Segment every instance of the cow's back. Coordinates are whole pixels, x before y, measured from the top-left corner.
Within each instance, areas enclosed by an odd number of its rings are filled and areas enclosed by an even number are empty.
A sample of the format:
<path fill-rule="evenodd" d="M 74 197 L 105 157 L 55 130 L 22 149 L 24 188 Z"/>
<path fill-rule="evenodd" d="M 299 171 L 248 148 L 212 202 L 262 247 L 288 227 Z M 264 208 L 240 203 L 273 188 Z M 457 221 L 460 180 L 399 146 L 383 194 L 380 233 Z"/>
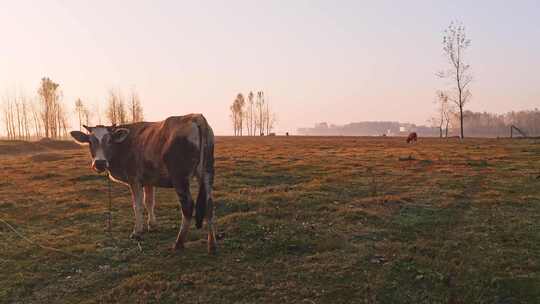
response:
<path fill-rule="evenodd" d="M 199 125 L 207 125 L 206 121 L 201 114 L 191 114 L 183 116 L 172 116 L 160 122 L 140 122 L 122 126 L 121 127 L 130 129 L 130 140 L 127 146 L 132 150 L 139 151 L 145 151 L 145 153 L 152 151 L 159 152 L 161 154 L 164 147 L 171 142 L 178 139 L 187 139 L 195 137 L 195 132 Z"/>
<path fill-rule="evenodd" d="M 190 114 L 183 116 L 172 116 L 160 122 L 141 122 L 120 126 L 130 130 L 130 136 L 122 146 L 119 155 L 123 155 L 118 162 L 120 171 L 124 172 L 122 180 L 127 179 L 131 176 L 136 176 L 145 184 L 153 184 L 157 186 L 171 186 L 170 180 L 171 174 L 191 175 L 202 159 L 200 147 L 204 140 L 209 140 L 204 135 L 211 129 L 202 114 Z M 165 163 L 175 163 L 175 169 L 172 173 L 170 167 Z"/>
<path fill-rule="evenodd" d="M 183 116 L 172 116 L 163 121 L 162 126 L 160 131 L 162 135 L 169 138 L 174 137 L 182 137 L 187 138 L 193 135 L 194 129 L 203 121 L 204 117 L 200 114 L 190 114 Z"/>

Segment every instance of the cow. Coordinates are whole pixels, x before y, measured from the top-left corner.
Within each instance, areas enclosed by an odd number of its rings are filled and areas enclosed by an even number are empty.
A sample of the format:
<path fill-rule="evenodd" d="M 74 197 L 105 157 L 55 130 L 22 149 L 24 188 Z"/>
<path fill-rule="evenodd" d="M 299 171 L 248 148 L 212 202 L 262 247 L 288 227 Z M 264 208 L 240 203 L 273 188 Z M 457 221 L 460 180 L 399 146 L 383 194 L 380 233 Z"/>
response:
<path fill-rule="evenodd" d="M 99 173 L 106 172 L 111 180 L 127 185 L 131 191 L 135 222 L 131 238 L 140 239 L 144 231 L 143 202 L 148 213 L 148 231 L 156 229 L 157 223 L 154 211 L 155 203 L 154 189 L 157 187 L 174 188 L 180 202 L 182 218 L 181 225 L 176 241 L 173 246 L 174 251 L 183 249 L 189 231 L 194 209 L 197 228 L 201 228 L 205 217 L 206 218 L 208 233 L 207 239 L 208 253 L 215 254 L 217 247 L 215 234 L 212 192 L 214 176 L 214 137 L 212 129 L 203 115 L 199 114 L 188 114 L 190 115 L 170 117 L 160 122 L 139 122 L 117 126 L 106 126 L 100 125 L 93 127 L 83 126 L 89 132 L 71 131 L 71 135 L 77 143 L 89 146 L 91 157 L 91 168 Z M 190 180 L 196 176 L 198 183 L 198 196 L 195 206 L 190 191 Z"/>
<path fill-rule="evenodd" d="M 413 143 L 417 142 L 418 137 L 416 132 L 411 132 L 408 136 L 406 140 L 407 143 Z"/>

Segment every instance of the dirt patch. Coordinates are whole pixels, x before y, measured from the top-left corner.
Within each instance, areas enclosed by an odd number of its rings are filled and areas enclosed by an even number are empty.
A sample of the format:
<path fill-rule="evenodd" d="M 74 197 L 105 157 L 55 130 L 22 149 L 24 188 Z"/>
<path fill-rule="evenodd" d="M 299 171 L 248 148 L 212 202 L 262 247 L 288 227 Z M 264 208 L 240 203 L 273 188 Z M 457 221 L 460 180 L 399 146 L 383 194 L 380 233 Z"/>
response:
<path fill-rule="evenodd" d="M 79 149 L 80 147 L 81 146 L 77 144 L 72 141 L 62 140 L 53 140 L 44 138 L 36 142 L 40 145 L 47 148 L 52 149 L 58 150 Z"/>
<path fill-rule="evenodd" d="M 8 181 L 6 182 L 0 182 L 0 188 L 5 187 L 11 186 L 13 184 Z"/>
<path fill-rule="evenodd" d="M 45 148 L 32 142 L 20 141 L 13 141 L 0 141 L 0 155 L 15 155 L 23 153 L 32 153 L 36 152 L 43 151 Z"/>
<path fill-rule="evenodd" d="M 34 162 L 43 162 L 56 161 L 68 158 L 70 158 L 60 154 L 54 153 L 41 153 L 31 156 L 30 159 Z"/>
<path fill-rule="evenodd" d="M 30 179 L 33 180 L 47 180 L 52 178 L 61 177 L 62 175 L 54 173 L 47 173 L 45 174 L 32 176 Z"/>
<path fill-rule="evenodd" d="M 70 181 L 79 182 L 91 181 L 100 180 L 104 180 L 107 178 L 101 175 L 93 174 L 91 175 L 83 175 L 79 176 L 69 179 Z"/>
<path fill-rule="evenodd" d="M 71 141 L 55 140 L 45 139 L 41 139 L 41 140 L 34 142 L 14 140 L 4 140 L 0 141 L 0 155 L 14 155 L 27 154 L 41 152 L 51 150 L 71 150 L 80 149 L 79 145 Z"/>

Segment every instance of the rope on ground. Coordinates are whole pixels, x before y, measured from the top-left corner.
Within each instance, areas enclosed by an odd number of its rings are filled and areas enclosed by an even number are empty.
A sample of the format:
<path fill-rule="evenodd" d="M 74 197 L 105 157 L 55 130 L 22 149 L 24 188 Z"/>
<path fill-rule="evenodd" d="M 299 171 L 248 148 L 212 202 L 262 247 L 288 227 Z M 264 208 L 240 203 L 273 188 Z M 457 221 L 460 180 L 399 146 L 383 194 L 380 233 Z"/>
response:
<path fill-rule="evenodd" d="M 111 181 L 109 177 L 106 177 L 106 178 L 108 182 L 108 214 L 107 218 L 108 220 L 107 225 L 107 229 L 110 236 L 112 237 L 112 202 L 111 185 Z"/>
<path fill-rule="evenodd" d="M 107 180 L 108 203 L 107 206 L 108 210 L 105 214 L 107 219 L 107 224 L 106 231 L 109 238 L 109 239 L 114 246 L 118 246 L 118 242 L 113 235 L 112 226 L 112 185 L 111 180 L 109 176 L 105 175 L 105 179 Z"/>
<path fill-rule="evenodd" d="M 31 244 L 39 247 L 45 250 L 47 250 L 64 254 L 72 257 L 79 258 L 80 260 L 81 257 L 77 255 L 52 247 L 42 245 L 28 238 L 15 229 L 15 228 L 6 221 L 2 219 L 0 219 L 0 221 L 16 234 L 22 239 Z"/>

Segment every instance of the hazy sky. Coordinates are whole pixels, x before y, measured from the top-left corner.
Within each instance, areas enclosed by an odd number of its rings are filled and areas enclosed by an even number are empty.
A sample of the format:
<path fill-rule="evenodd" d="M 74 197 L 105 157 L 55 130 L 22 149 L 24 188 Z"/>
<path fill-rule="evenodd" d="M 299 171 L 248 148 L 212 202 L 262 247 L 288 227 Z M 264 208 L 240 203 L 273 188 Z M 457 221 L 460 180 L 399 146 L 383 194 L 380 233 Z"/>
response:
<path fill-rule="evenodd" d="M 147 120 L 160 120 L 168 116 L 196 112 L 204 113 L 218 134 L 230 133 L 229 106 L 237 93 L 264 90 L 279 119 L 277 131 L 290 131 L 322 121 L 339 124 L 364 120 L 398 120 L 404 122 L 425 123 L 434 110 L 434 92 L 446 84 L 434 74 L 447 65 L 441 50 L 442 31 L 453 20 L 462 20 L 473 43 L 467 56 L 474 75 L 470 109 L 497 112 L 540 107 L 540 3 L 536 1 L 254 1 L 24 1 L 0 0 L 0 94 L 12 90 L 20 90 L 34 96 L 41 77 L 48 76 L 61 85 L 65 102 L 71 109 L 77 96 L 92 104 L 104 104 L 109 89 L 116 88 L 128 91 L 135 87 L 141 96 Z"/>

